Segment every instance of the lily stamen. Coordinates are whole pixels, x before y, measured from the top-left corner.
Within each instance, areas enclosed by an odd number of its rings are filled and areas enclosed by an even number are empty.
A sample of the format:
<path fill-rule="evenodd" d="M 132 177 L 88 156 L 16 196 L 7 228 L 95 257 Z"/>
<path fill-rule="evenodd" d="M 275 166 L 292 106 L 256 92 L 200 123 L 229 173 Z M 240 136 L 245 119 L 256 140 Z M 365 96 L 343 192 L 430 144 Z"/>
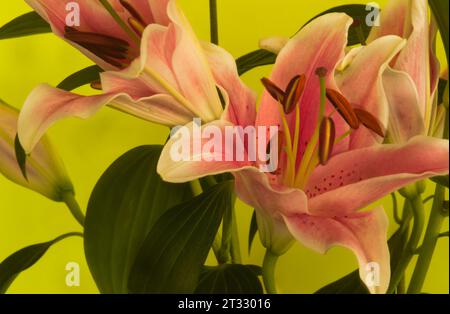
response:
<path fill-rule="evenodd" d="M 144 20 L 138 12 L 128 1 L 124 0 L 119 0 L 120 4 L 125 8 L 134 19 L 142 25 L 146 25 L 145 24 Z M 145 29 L 145 26 L 144 27 Z"/>
<path fill-rule="evenodd" d="M 142 37 L 142 35 L 145 29 L 145 24 L 143 24 L 138 20 L 134 18 L 130 17 L 129 19 L 128 17 L 128 23 L 133 30 L 140 36 Z"/>

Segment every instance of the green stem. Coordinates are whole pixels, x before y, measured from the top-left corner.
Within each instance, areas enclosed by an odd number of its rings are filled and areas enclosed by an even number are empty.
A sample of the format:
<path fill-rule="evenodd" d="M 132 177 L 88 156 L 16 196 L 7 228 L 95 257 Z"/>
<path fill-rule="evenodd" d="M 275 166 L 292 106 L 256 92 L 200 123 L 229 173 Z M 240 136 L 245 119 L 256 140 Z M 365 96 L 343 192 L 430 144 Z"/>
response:
<path fill-rule="evenodd" d="M 73 193 L 72 192 L 68 192 L 68 193 L 63 194 L 62 199 L 65 204 L 66 204 L 74 218 L 78 221 L 80 225 L 84 227 L 84 223 L 85 217 L 83 213 L 80 208 L 79 204 L 77 202 Z"/>
<path fill-rule="evenodd" d="M 202 194 L 203 191 L 200 183 L 199 180 L 189 181 L 191 189 L 194 197 L 199 195 Z"/>
<path fill-rule="evenodd" d="M 443 222 L 445 218 L 442 212 L 442 206 L 445 195 L 445 188 L 437 184 L 435 192 L 435 196 L 428 224 L 423 242 L 415 268 L 412 276 L 408 290 L 408 293 L 415 294 L 420 293 L 424 283 L 436 245 Z"/>
<path fill-rule="evenodd" d="M 229 208 L 231 209 L 225 211 L 223 219 L 222 228 L 222 243 L 219 254 L 220 256 L 221 261 L 226 262 L 230 261 L 231 257 L 231 253 L 230 252 L 231 248 L 232 232 L 232 208 Z"/>
<path fill-rule="evenodd" d="M 220 249 L 221 247 L 221 236 L 219 232 L 218 232 L 215 237 L 213 242 L 212 249 L 215 256 L 218 264 L 222 264 L 227 262 L 222 260 Z"/>
<path fill-rule="evenodd" d="M 413 225 L 413 229 L 405 250 L 392 276 L 388 293 L 393 293 L 397 287 L 404 276 L 405 271 L 411 261 L 413 256 L 417 249 L 422 233 L 424 225 L 424 211 L 422 199 L 420 194 L 405 200 L 405 202 L 409 202 L 413 213 L 414 220 Z"/>
<path fill-rule="evenodd" d="M 238 229 L 236 215 L 234 206 L 233 205 L 232 212 L 232 225 L 231 246 L 231 254 L 232 262 L 236 264 L 240 264 L 241 262 L 241 257 L 240 246 Z"/>
<path fill-rule="evenodd" d="M 218 32 L 218 24 L 217 5 L 217 0 L 211 0 L 209 1 L 210 11 L 210 26 L 211 42 L 214 44 L 218 45 L 219 41 Z"/>
<path fill-rule="evenodd" d="M 71 233 L 64 234 L 58 237 L 53 240 L 53 243 L 56 243 L 65 239 L 69 237 L 75 236 L 79 236 L 79 237 L 83 238 L 83 233 L 77 232 L 69 232 Z"/>
<path fill-rule="evenodd" d="M 270 252 L 270 250 L 266 250 L 266 252 L 264 258 L 262 269 L 262 273 L 264 285 L 267 293 L 270 294 L 277 294 L 276 284 L 275 277 L 275 271 L 276 265 L 278 258 L 278 256 Z"/>

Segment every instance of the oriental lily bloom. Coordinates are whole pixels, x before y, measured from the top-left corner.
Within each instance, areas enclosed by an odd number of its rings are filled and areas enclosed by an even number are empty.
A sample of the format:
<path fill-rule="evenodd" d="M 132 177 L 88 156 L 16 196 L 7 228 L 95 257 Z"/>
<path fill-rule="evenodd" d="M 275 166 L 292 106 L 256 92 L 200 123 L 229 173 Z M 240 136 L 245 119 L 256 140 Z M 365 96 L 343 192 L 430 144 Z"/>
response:
<path fill-rule="evenodd" d="M 60 159 L 53 150 L 47 138 L 44 136 L 36 146 L 34 155 L 28 159 L 26 165 L 26 178 L 24 177 L 16 159 L 15 146 L 15 137 L 17 133 L 17 120 L 19 115 L 19 111 L 0 100 L 0 173 L 13 182 L 43 195 L 46 197 L 55 201 L 63 201 L 67 193 L 74 194 L 73 186 Z"/>
<path fill-rule="evenodd" d="M 279 126 L 279 168 L 271 173 L 260 172 L 261 161 L 253 162 L 248 158 L 241 161 L 231 161 L 223 156 L 227 151 L 227 140 L 222 138 L 216 151 L 210 152 L 210 142 L 203 138 L 202 161 L 194 158 L 178 162 L 172 159 L 173 147 L 180 147 L 180 141 L 192 141 L 190 137 L 179 136 L 184 129 L 175 133 L 163 150 L 157 169 L 164 180 L 175 182 L 187 181 L 203 176 L 230 171 L 235 175 L 237 195 L 244 201 L 256 209 L 259 232 L 263 245 L 274 254 L 281 255 L 289 248 L 294 238 L 316 251 L 324 252 L 334 245 L 346 246 L 355 253 L 359 262 L 361 279 L 366 280 L 371 274 L 371 265 L 379 265 L 379 283 L 375 286 L 368 284 L 373 293 L 384 293 L 388 287 L 390 276 L 389 254 L 386 237 L 388 221 L 382 207 L 369 211 L 358 211 L 376 200 L 401 187 L 429 176 L 448 173 L 448 141 L 417 136 L 403 145 L 382 144 L 388 120 L 388 107 L 381 80 L 382 74 L 395 55 L 404 47 L 405 41 L 397 36 L 384 36 L 361 48 L 358 54 L 345 56 L 348 29 L 353 20 L 345 14 L 333 13 L 315 19 L 292 38 L 280 51 L 270 79 L 263 79 L 265 89 L 254 125 L 266 130 L 273 126 Z M 226 134 L 225 128 L 235 122 L 222 119 L 208 124 L 204 128 L 212 126 Z M 233 106 L 234 114 L 240 116 L 244 106 Z M 197 144 L 188 142 L 187 147 Z"/>
<path fill-rule="evenodd" d="M 84 118 L 89 117 L 106 104 L 114 108 L 147 120 L 169 126 L 184 124 L 197 117 L 207 122 L 219 119 L 223 113 L 223 105 L 228 106 L 235 102 L 246 103 L 254 99 L 253 93 L 241 83 L 232 57 L 218 46 L 200 43 L 186 18 L 177 5 L 176 0 L 151 0 L 145 1 L 115 0 L 110 3 L 123 20 L 128 22 L 140 41 L 140 48 L 118 27 L 116 22 L 97 1 L 88 0 L 80 1 L 82 21 L 79 29 L 64 29 L 65 1 L 29 0 L 30 4 L 51 23 L 54 31 L 69 40 L 107 70 L 101 74 L 100 86 L 103 94 L 92 96 L 83 96 L 53 88 L 45 84 L 36 87 L 27 98 L 21 112 L 18 129 L 20 141 L 26 152 L 31 152 L 40 138 L 51 125 L 60 119 L 73 116 Z M 247 116 L 251 118 L 256 114 L 250 112 Z"/>
<path fill-rule="evenodd" d="M 390 113 L 389 134 L 393 142 L 404 143 L 412 137 L 418 135 L 438 136 L 445 120 L 445 108 L 437 104 L 434 100 L 436 93 L 439 74 L 439 64 L 435 52 L 435 45 L 437 30 L 434 20 L 430 22 L 428 11 L 428 0 L 422 0 L 413 1 L 407 0 L 395 0 L 388 3 L 381 16 L 380 26 L 373 28 L 369 37 L 368 43 L 382 36 L 393 34 L 407 39 L 406 45 L 383 75 L 383 84 L 390 107 Z"/>

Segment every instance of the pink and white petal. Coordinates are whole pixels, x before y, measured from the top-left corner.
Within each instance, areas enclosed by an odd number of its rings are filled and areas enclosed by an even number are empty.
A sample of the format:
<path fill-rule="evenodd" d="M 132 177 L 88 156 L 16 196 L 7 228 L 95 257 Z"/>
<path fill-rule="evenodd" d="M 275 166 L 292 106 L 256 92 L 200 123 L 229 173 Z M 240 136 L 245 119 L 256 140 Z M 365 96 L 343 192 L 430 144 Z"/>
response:
<path fill-rule="evenodd" d="M 200 43 L 186 17 L 179 7 L 176 1 L 170 1 L 168 7 L 168 15 L 175 28 L 176 40 L 176 45 L 172 57 L 172 68 L 180 88 L 181 93 L 196 107 L 196 111 L 201 113 L 201 116 L 207 123 L 220 118 L 223 111 L 213 75 Z"/>
<path fill-rule="evenodd" d="M 234 173 L 235 179 L 235 187 L 236 193 L 240 199 L 249 205 L 255 208 L 260 238 L 263 245 L 273 253 L 278 255 L 282 255 L 289 249 L 292 244 L 292 236 L 286 227 L 281 214 L 294 212 L 297 213 L 307 213 L 307 199 L 303 191 L 280 185 L 274 185 L 271 179 L 272 175 L 267 173 L 260 172 L 257 168 L 251 168 Z"/>
<path fill-rule="evenodd" d="M 418 0 L 416 1 L 411 1 L 411 22 L 413 30 L 408 38 L 407 44 L 398 57 L 395 63 L 394 68 L 398 70 L 407 72 L 415 83 L 419 97 L 419 107 L 425 120 L 429 120 L 431 112 L 431 104 L 429 103 L 430 91 L 430 55 L 429 46 L 430 40 L 428 10 L 427 0 Z"/>
<path fill-rule="evenodd" d="M 203 42 L 203 48 L 217 84 L 221 86 L 227 93 L 229 102 L 227 109 L 224 114 L 223 118 L 231 122 L 236 125 L 244 126 L 254 125 L 256 117 L 256 94 L 248 87 L 243 83 L 239 76 L 235 60 L 232 55 L 222 48 L 218 46 L 205 42 Z"/>
<path fill-rule="evenodd" d="M 318 217 L 305 214 L 300 214 L 289 216 L 284 216 L 284 220 L 293 236 L 304 245 L 323 254 L 327 252 L 331 247 L 336 245 L 345 247 L 353 251 L 358 260 L 360 277 L 372 293 L 385 293 L 389 285 L 390 277 L 390 256 L 387 241 L 387 235 L 388 219 L 383 209 L 379 207 L 372 211 L 353 213 L 352 215 L 335 217 Z"/>
<path fill-rule="evenodd" d="M 180 125 L 184 125 L 192 121 L 193 117 L 192 113 L 183 106 L 176 100 L 172 96 L 163 94 L 158 94 L 153 96 L 141 98 L 135 101 L 130 101 L 129 97 L 120 97 L 115 99 L 109 104 L 111 107 L 145 120 L 171 127 Z"/>
<path fill-rule="evenodd" d="M 197 124 L 198 120 L 172 130 L 170 140 L 165 144 L 158 163 L 157 171 L 165 181 L 176 183 L 191 181 L 205 176 L 241 170 L 248 167 L 252 167 L 253 162 L 249 160 L 247 155 L 244 149 L 237 149 L 237 140 L 229 141 L 226 140 L 227 134 L 226 127 L 232 127 L 232 124 L 224 120 L 215 120 L 215 121 L 202 125 Z M 236 158 L 236 153 L 242 153 L 241 158 Z M 234 135 L 233 139 L 238 139 Z"/>
<path fill-rule="evenodd" d="M 432 16 L 430 24 L 430 37 L 429 35 L 430 43 L 429 50 L 430 76 L 430 98 L 433 99 L 436 93 L 438 85 L 440 74 L 440 64 L 437 56 L 436 49 L 436 44 L 438 32 L 438 26 L 436 20 Z"/>
<path fill-rule="evenodd" d="M 305 142 L 309 141 L 316 127 L 317 120 L 313 117 L 317 117 L 319 110 L 319 98 L 320 94 L 319 79 L 315 73 L 317 68 L 322 67 L 328 69 L 327 80 L 327 86 L 334 87 L 334 70 L 343 57 L 347 41 L 347 31 L 353 21 L 350 17 L 341 13 L 333 13 L 316 18 L 295 35 L 280 52 L 270 78 L 276 85 L 283 89 L 294 76 L 304 74 L 307 79 L 304 92 L 300 101 L 301 113 L 301 136 L 299 148 L 300 157 L 305 149 Z M 266 91 L 262 97 L 260 108 L 257 117 L 257 125 L 266 126 L 281 125 L 280 115 L 277 103 Z M 341 119 L 337 119 L 336 129 L 339 136 L 346 127 Z M 290 131 L 294 133 L 295 115 L 290 115 L 289 123 L 292 127 Z M 332 109 L 329 105 L 328 111 Z"/>
<path fill-rule="evenodd" d="M 99 1 L 85 0 L 77 1 L 80 7 L 80 26 L 76 28 L 80 31 L 91 32 L 112 36 L 126 41 L 136 50 L 139 48 L 137 46 L 104 8 Z M 66 17 L 68 13 L 66 10 L 66 4 L 72 1 L 67 0 L 63 1 L 59 0 L 26 0 L 27 3 L 43 18 L 50 23 L 53 33 L 64 39 L 66 23 Z M 102 68 L 106 70 L 110 70 L 117 69 L 117 67 L 106 62 L 83 47 L 73 42 L 65 40 L 70 44 L 76 48 Z"/>
<path fill-rule="evenodd" d="M 308 213 L 307 198 L 303 191 L 295 188 L 291 188 L 284 185 L 277 184 L 270 173 L 261 172 L 258 168 L 255 167 L 234 173 L 236 180 L 235 186 L 236 188 L 236 192 L 240 199 L 251 206 L 261 209 L 272 215 L 275 215 L 281 213 L 285 214 L 298 213 Z"/>
<path fill-rule="evenodd" d="M 80 31 L 97 33 L 111 36 L 129 41 L 129 37 L 126 33 L 117 23 L 99 1 L 85 0 L 79 0 L 75 2 L 79 5 L 80 11 L 80 26 L 76 28 Z M 62 36 L 64 33 L 64 29 L 66 26 L 66 18 L 69 12 L 66 9 L 66 5 L 74 1 L 66 0 L 26 0 L 27 3 L 39 14 L 50 23 L 55 34 Z M 118 0 L 114 0 L 113 4 L 119 13 L 123 13 L 124 9 L 120 4 Z"/>
<path fill-rule="evenodd" d="M 384 36 L 372 42 L 359 51 L 343 72 L 337 73 L 336 77 L 336 81 L 341 91 L 354 106 L 368 111 L 378 119 L 384 129 L 388 127 L 389 109 L 383 87 L 382 75 L 389 63 L 405 45 L 405 40 L 397 36 Z M 350 149 L 360 148 L 370 146 L 383 141 L 383 138 L 375 134 L 366 128 L 362 127 L 354 131 L 351 136 Z M 364 82 L 363 86 L 360 82 Z"/>
<path fill-rule="evenodd" d="M 87 118 L 92 115 L 104 105 L 108 103 L 119 95 L 107 94 L 87 97 L 68 92 L 52 87 L 47 84 L 42 84 L 34 88 L 25 101 L 18 120 L 18 134 L 22 145 L 26 152 L 30 153 L 49 127 L 59 120 L 71 116 L 83 118 Z"/>
<path fill-rule="evenodd" d="M 170 22 L 170 20 L 167 13 L 167 8 L 171 0 L 148 0 L 149 5 L 154 19 L 154 23 L 167 26 Z M 135 2 L 141 2 L 141 0 L 132 0 Z"/>
<path fill-rule="evenodd" d="M 405 143 L 411 138 L 417 135 L 426 135 L 424 120 L 420 109 L 418 94 L 414 83 L 411 78 L 407 73 L 389 68 L 383 73 L 383 84 L 389 107 L 390 112 L 389 119 L 389 133 L 395 143 Z"/>
<path fill-rule="evenodd" d="M 358 210 L 402 187 L 422 179 L 438 175 L 443 175 L 449 173 L 449 141 L 445 140 L 422 136 L 418 136 L 413 138 L 405 144 L 377 145 L 372 147 L 349 151 L 333 157 L 326 166 L 320 166 L 315 169 L 307 185 L 306 192 L 309 198 L 309 209 L 312 214 L 324 216 L 342 216 Z"/>
<path fill-rule="evenodd" d="M 382 10 L 382 14 L 380 14 L 380 22 L 379 26 L 373 26 L 369 35 L 367 42 L 369 43 L 378 38 L 388 35 L 396 35 L 405 38 L 409 37 L 412 31 L 411 18 L 411 8 L 414 1 L 408 0 L 391 0 L 393 1 L 388 1 L 386 6 Z"/>

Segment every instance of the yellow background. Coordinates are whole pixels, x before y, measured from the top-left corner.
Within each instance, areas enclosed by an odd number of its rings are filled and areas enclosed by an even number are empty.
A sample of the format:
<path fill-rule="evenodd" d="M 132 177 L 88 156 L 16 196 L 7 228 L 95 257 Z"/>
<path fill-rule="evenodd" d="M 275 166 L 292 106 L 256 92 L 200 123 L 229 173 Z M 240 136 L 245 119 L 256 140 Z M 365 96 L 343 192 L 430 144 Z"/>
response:
<path fill-rule="evenodd" d="M 77 198 L 84 209 L 87 204 L 91 190 L 102 173 L 116 158 L 133 147 L 144 144 L 164 143 L 168 131 L 163 127 L 148 123 L 105 107 L 93 118 L 88 120 L 68 119 L 51 128 L 49 134 L 64 160 L 77 191 Z M 315 15 L 333 6 L 352 3 L 367 3 L 363 1 L 237 0 L 219 0 L 220 43 L 236 57 L 256 49 L 260 38 L 275 35 L 291 36 L 305 22 Z M 32 88 L 39 83 L 46 82 L 55 85 L 70 74 L 91 64 L 89 60 L 58 38 L 50 34 L 0 41 L 0 98 L 19 108 Z M 0 175 L 0 261 L 22 247 L 52 239 L 61 234 L 71 231 L 81 231 L 79 227 L 63 204 L 52 202 L 35 193 L 10 183 Z M 98 291 L 90 275 L 84 256 L 81 238 L 70 238 L 57 244 L 32 268 L 20 275 L 10 288 L 10 293 L 94 293 Z M 297 244 L 279 260 L 276 275 L 280 291 L 288 293 L 309 293 L 355 269 L 357 265 L 354 256 L 347 250 L 335 247 L 325 255 L 317 254 Z M 423 291 L 431 293 L 449 293 L 449 266 L 448 237 L 439 241 Z M 181 4 L 200 38 L 209 40 L 208 0 L 180 0 Z M 258 240 L 251 255 L 247 254 L 246 244 L 251 211 L 248 206 L 239 203 L 238 220 L 244 262 L 260 264 L 264 252 Z M 23 0 L 0 1 L 0 25 L 30 10 Z M 69 287 L 65 285 L 65 265 L 69 262 L 78 262 L 81 267 L 81 287 Z M 270 67 L 264 67 L 244 76 L 244 81 L 257 91 L 261 91 L 259 78 L 270 73 Z M 378 203 L 384 204 L 391 216 L 391 202 L 387 199 Z M 91 90 L 83 87 L 80 92 L 87 93 Z M 394 230 L 395 224 L 391 223 L 390 233 Z M 382 6 L 386 4 L 384 0 L 377 2 Z"/>

